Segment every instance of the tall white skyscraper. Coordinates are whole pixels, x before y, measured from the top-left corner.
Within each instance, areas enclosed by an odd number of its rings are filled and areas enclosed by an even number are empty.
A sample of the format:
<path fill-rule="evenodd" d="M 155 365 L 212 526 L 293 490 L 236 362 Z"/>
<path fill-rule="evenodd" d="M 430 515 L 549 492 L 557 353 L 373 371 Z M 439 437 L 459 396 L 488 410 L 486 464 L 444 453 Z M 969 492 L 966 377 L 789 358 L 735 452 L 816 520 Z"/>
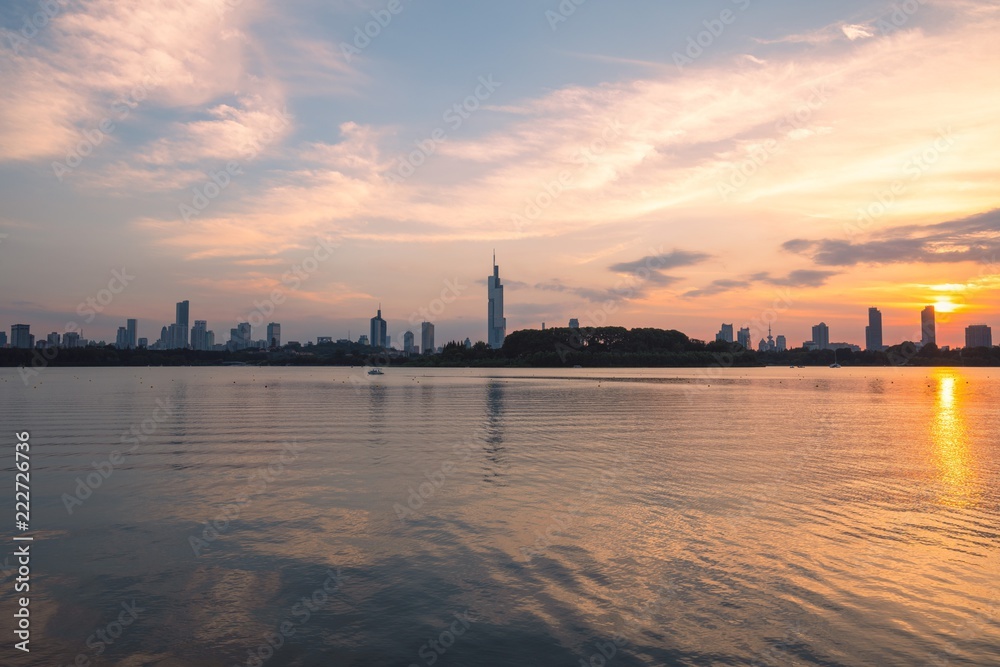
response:
<path fill-rule="evenodd" d="M 501 349 L 506 335 L 506 321 L 504 315 L 503 288 L 499 276 L 499 269 L 496 263 L 494 251 L 493 264 L 493 274 L 488 279 L 488 343 L 492 349 Z"/>

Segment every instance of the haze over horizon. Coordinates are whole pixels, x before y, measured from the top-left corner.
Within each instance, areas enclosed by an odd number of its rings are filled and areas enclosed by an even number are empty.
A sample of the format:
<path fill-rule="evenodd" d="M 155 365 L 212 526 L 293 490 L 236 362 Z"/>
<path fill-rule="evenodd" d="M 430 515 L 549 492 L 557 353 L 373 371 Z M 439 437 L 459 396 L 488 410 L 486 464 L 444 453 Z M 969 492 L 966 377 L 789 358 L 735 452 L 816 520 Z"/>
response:
<path fill-rule="evenodd" d="M 918 339 L 920 308 L 938 306 L 938 344 L 962 346 L 967 324 L 1000 325 L 1000 203 L 995 156 L 1000 148 L 1000 87 L 986 85 L 1000 70 L 1000 6 L 982 0 L 849 1 L 806 8 L 790 1 L 722 0 L 709 4 L 524 1 L 443 7 L 406 0 L 302 1 L 286 7 L 261 1 L 119 2 L 7 2 L 0 11 L 0 85 L 10 93 L 0 112 L 0 326 L 28 322 L 37 337 L 81 319 L 76 309 L 124 268 L 135 278 L 85 330 L 87 337 L 110 341 L 127 317 L 140 319 L 140 335 L 155 340 L 181 300 L 191 300 L 190 321 L 206 319 L 219 339 L 278 288 L 288 297 L 268 319 L 281 322 L 284 341 L 364 334 L 379 301 L 395 343 L 422 307 L 432 313 L 439 341 L 486 338 L 486 280 L 494 247 L 506 291 L 507 330 L 564 325 L 575 316 L 587 327 L 609 298 L 618 306 L 608 325 L 668 328 L 710 341 L 722 322 L 743 326 L 779 303 L 773 330 L 798 347 L 820 320 L 830 325 L 832 341 L 863 344 L 868 306 L 883 310 L 886 343 Z M 320 239 L 339 246 L 294 288 L 282 277 L 312 255 Z M 449 286 L 459 285 L 457 298 L 438 314 L 428 310 Z"/>

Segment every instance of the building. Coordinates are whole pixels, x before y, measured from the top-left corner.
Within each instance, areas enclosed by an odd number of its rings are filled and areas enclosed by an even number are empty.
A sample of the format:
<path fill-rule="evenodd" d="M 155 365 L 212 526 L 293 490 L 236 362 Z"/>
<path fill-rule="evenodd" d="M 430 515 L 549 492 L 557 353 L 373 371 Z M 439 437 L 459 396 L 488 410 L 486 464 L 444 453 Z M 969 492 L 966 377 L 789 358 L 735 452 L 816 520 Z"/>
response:
<path fill-rule="evenodd" d="M 471 349 L 473 345 L 471 339 L 467 337 L 464 342 L 464 347 L 467 349 Z"/>
<path fill-rule="evenodd" d="M 34 336 L 30 334 L 30 325 L 24 324 L 15 324 L 11 326 L 11 346 L 15 348 L 24 349 L 32 349 L 34 346 Z"/>
<path fill-rule="evenodd" d="M 120 349 L 128 349 L 128 332 L 127 327 L 121 326 L 117 328 L 115 348 Z"/>
<path fill-rule="evenodd" d="M 144 337 L 140 337 L 137 341 L 137 347 L 140 348 L 147 348 L 148 346 L 148 339 Z M 69 335 L 68 333 L 67 336 Z"/>
<path fill-rule="evenodd" d="M 579 321 L 577 318 L 573 318 L 569 320 L 569 324 L 568 325 L 570 329 L 579 329 Z"/>
<path fill-rule="evenodd" d="M 369 337 L 366 335 L 361 335 L 358 340 L 358 344 L 365 346 L 369 346 Z"/>
<path fill-rule="evenodd" d="M 821 323 L 812 327 L 812 343 L 815 345 L 816 349 L 823 350 L 830 349 L 829 326 L 822 322 Z"/>
<path fill-rule="evenodd" d="M 787 340 L 784 335 L 780 335 L 776 337 L 776 351 L 781 352 L 787 351 Z"/>
<path fill-rule="evenodd" d="M 406 331 L 403 336 L 403 351 L 407 354 L 412 354 L 415 352 L 414 347 L 414 334 L 410 331 Z"/>
<path fill-rule="evenodd" d="M 369 335 L 370 345 L 375 348 L 382 349 L 387 348 L 386 336 L 387 338 L 387 324 L 381 315 L 381 309 L 379 304 L 377 315 L 370 320 L 370 337 Z"/>
<path fill-rule="evenodd" d="M 966 328 L 965 336 L 966 340 L 965 348 L 971 348 L 982 347 L 991 348 L 993 347 L 991 326 L 983 325 L 971 325 Z"/>
<path fill-rule="evenodd" d="M 51 332 L 47 337 L 47 347 L 54 347 L 58 348 L 61 344 L 61 335 L 57 332 Z"/>
<path fill-rule="evenodd" d="M 434 343 L 435 328 L 433 323 L 427 322 L 423 322 L 421 325 L 421 349 L 424 350 L 424 354 L 432 354 L 435 348 Z"/>
<path fill-rule="evenodd" d="M 742 346 L 746 350 L 751 350 L 751 332 L 749 327 L 739 329 L 737 339 L 738 344 Z"/>
<path fill-rule="evenodd" d="M 921 313 L 921 346 L 932 345 L 936 345 L 936 316 L 934 306 L 926 306 Z"/>
<path fill-rule="evenodd" d="M 869 351 L 881 351 L 884 349 L 883 340 L 883 330 L 882 315 L 878 308 L 872 307 L 869 310 L 869 323 L 865 330 L 865 338 L 866 342 L 865 349 Z"/>
<path fill-rule="evenodd" d="M 81 347 L 80 333 L 75 332 L 65 332 L 62 337 L 62 344 L 64 348 L 76 348 Z"/>
<path fill-rule="evenodd" d="M 188 336 L 189 332 L 189 301 L 185 300 L 176 304 L 176 314 L 175 321 L 176 327 L 173 348 L 187 348 L 189 344 Z"/>
<path fill-rule="evenodd" d="M 267 343 L 269 348 L 281 348 L 281 325 L 278 323 L 269 323 L 267 327 Z"/>
<path fill-rule="evenodd" d="M 0 348 L 3 348 L 7 346 L 8 341 L 6 332 L 4 332 L 0 331 Z"/>
<path fill-rule="evenodd" d="M 734 324 L 722 324 L 719 332 L 716 336 L 716 341 L 722 342 L 733 343 L 734 341 Z"/>
<path fill-rule="evenodd" d="M 138 340 L 137 335 L 137 320 L 133 318 L 134 319 L 127 319 L 126 325 L 127 335 L 126 333 L 127 341 L 127 347 L 130 349 L 136 349 Z"/>
<path fill-rule="evenodd" d="M 499 276 L 499 269 L 497 265 L 494 251 L 493 262 L 493 274 L 488 277 L 488 343 L 492 349 L 501 349 L 506 335 L 506 321 L 504 315 L 503 288 Z M 426 353 L 433 350 L 433 344 L 429 349 L 425 341 L 422 346 Z M 431 340 L 433 340 L 433 325 L 431 325 Z"/>
<path fill-rule="evenodd" d="M 208 336 L 207 321 L 201 320 L 196 320 L 191 330 L 190 340 L 192 350 L 204 351 L 212 349 L 208 342 Z"/>

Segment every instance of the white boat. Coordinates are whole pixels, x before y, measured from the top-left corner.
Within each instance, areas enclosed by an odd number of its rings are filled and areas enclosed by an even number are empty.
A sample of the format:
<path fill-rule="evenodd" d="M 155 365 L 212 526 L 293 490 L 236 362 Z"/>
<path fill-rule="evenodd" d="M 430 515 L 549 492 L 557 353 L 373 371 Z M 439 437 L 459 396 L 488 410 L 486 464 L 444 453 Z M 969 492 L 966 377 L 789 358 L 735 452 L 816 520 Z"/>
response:
<path fill-rule="evenodd" d="M 373 368 L 368 371 L 368 375 L 384 375 L 383 369 L 375 367 L 377 368 Z"/>
<path fill-rule="evenodd" d="M 839 369 L 843 367 L 838 363 L 837 359 L 836 350 L 834 350 L 834 353 L 835 359 L 834 363 L 830 365 L 830 368 L 835 369 Z"/>

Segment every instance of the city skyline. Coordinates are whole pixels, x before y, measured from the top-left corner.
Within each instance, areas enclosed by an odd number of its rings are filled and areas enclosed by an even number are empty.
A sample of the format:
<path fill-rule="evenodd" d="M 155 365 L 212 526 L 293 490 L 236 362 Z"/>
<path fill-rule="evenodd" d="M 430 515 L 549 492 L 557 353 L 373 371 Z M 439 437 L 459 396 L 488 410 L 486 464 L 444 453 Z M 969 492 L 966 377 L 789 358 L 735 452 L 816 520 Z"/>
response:
<path fill-rule="evenodd" d="M 492 247 L 504 260 L 507 331 L 580 317 L 616 298 L 613 320 L 623 325 L 674 328 L 708 340 L 719 319 L 752 321 L 780 302 L 780 328 L 791 341 L 807 340 L 810 326 L 824 320 L 844 338 L 864 345 L 857 308 L 880 304 L 886 342 L 913 337 L 911 310 L 934 304 L 940 345 L 962 345 L 965 323 L 997 323 L 1000 306 L 1000 205 L 993 154 L 1000 145 L 1000 91 L 982 85 L 1000 65 L 993 43 L 1000 16 L 996 3 L 925 1 L 897 15 L 883 3 L 853 0 L 803 11 L 794 3 L 730 3 L 731 21 L 718 33 L 718 13 L 702 6 L 639 2 L 645 21 L 620 32 L 621 11 L 590 2 L 554 22 L 538 4 L 516 1 L 476 10 L 495 29 L 483 36 L 455 30 L 473 10 L 410 5 L 359 54 L 343 48 L 380 8 L 357 2 L 278 9 L 258 2 L 163 4 L 86 3 L 63 6 L 10 54 L 0 82 L 18 94 L 0 110 L 0 285 L 0 319 L 57 332 L 72 319 L 109 341 L 126 318 L 136 318 L 152 340 L 165 306 L 187 295 L 200 305 L 192 316 L 237 323 L 279 288 L 285 298 L 275 311 L 291 339 L 366 330 L 372 303 L 380 300 L 391 324 L 432 303 L 449 281 L 464 287 L 435 322 L 458 338 L 482 339 L 481 260 Z M 76 310 L 113 283 L 117 293 L 85 324 Z M 16 35 L 29 15 L 12 6 L 0 10 L 4 35 Z M 105 41 L 101 56 L 87 46 L 97 33 Z M 455 38 L 468 57 L 451 58 Z"/>

